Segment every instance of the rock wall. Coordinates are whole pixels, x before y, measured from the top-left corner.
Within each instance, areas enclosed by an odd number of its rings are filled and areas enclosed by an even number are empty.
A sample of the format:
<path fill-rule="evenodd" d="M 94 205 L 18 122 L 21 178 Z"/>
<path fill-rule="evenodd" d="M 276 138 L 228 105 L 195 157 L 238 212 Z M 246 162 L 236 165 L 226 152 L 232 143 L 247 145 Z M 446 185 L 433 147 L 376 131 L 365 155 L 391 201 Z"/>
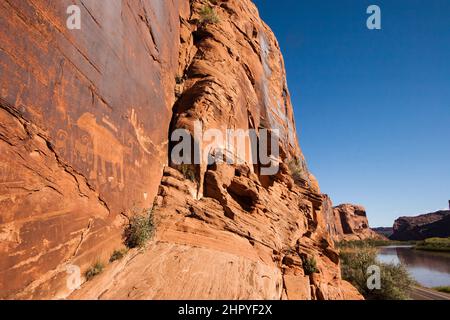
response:
<path fill-rule="evenodd" d="M 166 168 L 154 213 L 158 224 L 156 237 L 143 254 L 132 253 L 126 260 L 112 264 L 108 270 L 73 294 L 70 299 L 278 299 L 361 299 L 359 293 L 348 283 L 341 279 L 338 254 L 326 233 L 321 208 L 321 196 L 293 184 L 289 189 L 283 181 L 276 181 L 269 189 L 263 186 L 256 175 L 246 166 L 235 168 L 222 164 L 208 171 L 206 180 L 208 196 L 196 201 L 191 191 L 196 189 L 195 183 L 185 179 L 181 173 L 171 168 Z M 307 259 L 313 259 L 317 265 L 317 272 L 309 274 L 304 264 Z M 239 192 L 242 198 L 232 197 Z"/>
<path fill-rule="evenodd" d="M 324 202 L 325 214 L 327 221 L 328 232 L 334 241 L 346 241 L 372 239 L 386 239 L 386 238 L 370 229 L 365 207 L 359 205 L 343 204 L 333 207 L 331 200 L 328 196 L 324 196 Z"/>
<path fill-rule="evenodd" d="M 388 237 L 392 240 L 408 241 L 411 240 L 422 240 L 434 237 L 441 237 L 443 238 L 450 237 L 450 210 L 444 210 L 412 217 L 401 217 L 395 220 L 392 236 Z"/>
<path fill-rule="evenodd" d="M 278 44 L 272 32 L 260 19 L 255 5 L 249 0 L 210 1 L 112 0 L 105 2 L 90 0 L 76 1 L 82 9 L 82 31 L 65 29 L 66 10 L 71 1 L 62 0 L 51 6 L 44 0 L 2 1 L 0 8 L 0 33 L 1 94 L 0 123 L 1 213 L 0 220 L 0 298 L 28 298 L 118 299 L 208 298 L 238 299 L 361 299 L 355 289 L 340 277 L 339 258 L 327 229 L 327 219 L 317 182 L 308 172 L 298 143 L 283 61 Z M 236 165 L 196 166 L 193 182 L 168 165 L 168 153 L 174 148 L 167 139 L 175 129 L 183 128 L 194 134 L 197 121 L 205 129 L 269 129 L 272 134 L 279 129 L 281 170 L 274 176 L 262 176 L 260 162 Z M 156 237 L 144 251 L 131 251 L 124 260 L 107 265 L 105 272 L 73 293 L 66 285 L 68 265 L 78 265 L 82 271 L 96 261 L 107 262 L 112 250 L 120 247 L 122 230 L 134 208 L 152 208 L 157 225 Z M 306 172 L 304 181 L 294 183 L 285 162 L 297 158 Z M 217 16 L 216 23 L 205 23 L 200 11 L 209 3 Z M 306 261 L 314 261 L 317 267 L 308 271 Z M 210 151 L 224 146 L 218 143 Z"/>

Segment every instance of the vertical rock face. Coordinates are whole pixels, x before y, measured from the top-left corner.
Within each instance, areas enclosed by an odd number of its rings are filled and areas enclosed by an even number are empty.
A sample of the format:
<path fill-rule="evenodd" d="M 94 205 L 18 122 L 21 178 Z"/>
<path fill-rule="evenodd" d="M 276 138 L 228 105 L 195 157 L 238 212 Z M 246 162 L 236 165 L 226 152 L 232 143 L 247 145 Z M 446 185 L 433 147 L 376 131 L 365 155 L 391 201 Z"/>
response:
<path fill-rule="evenodd" d="M 83 271 L 96 260 L 106 261 L 113 250 L 120 246 L 122 230 L 133 207 L 153 208 L 157 229 L 155 238 L 142 254 L 131 252 L 122 262 L 111 264 L 102 275 L 72 293 L 71 298 L 110 298 L 161 299 L 165 298 L 282 299 L 356 299 L 362 297 L 340 277 L 339 259 L 329 233 L 325 206 L 316 181 L 308 172 L 297 140 L 282 56 L 273 33 L 260 19 L 256 8 L 250 0 L 209 1 L 203 0 L 142 0 L 82 1 L 82 30 L 68 30 L 65 26 L 67 7 L 73 2 L 63 0 L 52 6 L 41 0 L 3 1 L 0 6 L 0 57 L 1 73 L 0 130 L 0 202 L 0 298 L 55 298 L 68 296 L 71 291 L 66 285 L 66 266 L 75 264 Z M 261 163 L 245 160 L 239 165 L 196 166 L 193 182 L 174 168 L 164 167 L 174 146 L 167 141 L 174 129 L 187 129 L 195 137 L 195 124 L 200 122 L 202 130 L 255 129 L 258 134 L 265 128 L 280 137 L 280 171 L 272 176 L 261 175 Z M 294 158 L 301 164 L 305 179 L 295 184 L 285 163 Z M 210 155 L 219 148 L 237 158 L 238 150 L 216 142 L 206 150 Z M 209 3 L 216 16 L 209 22 L 201 12 Z"/>
<path fill-rule="evenodd" d="M 185 129 L 189 131 L 196 141 L 202 140 L 194 133 L 196 124 L 200 126 L 202 132 L 212 129 L 221 132 L 225 135 L 227 130 L 253 130 L 268 129 L 279 137 L 282 158 L 298 158 L 304 161 L 296 136 L 293 110 L 287 85 L 283 59 L 277 41 L 269 28 L 262 21 L 254 4 L 250 1 L 228 1 L 215 1 L 214 10 L 218 23 L 203 22 L 202 10 L 211 2 L 207 1 L 191 1 L 191 13 L 187 16 L 181 16 L 181 27 L 180 62 L 177 77 L 177 100 L 174 106 L 174 112 L 170 130 Z M 211 141 L 211 145 L 201 147 L 202 151 L 214 155 L 219 150 L 225 150 L 227 156 L 248 161 L 253 154 L 240 154 L 238 146 L 229 148 L 224 141 Z M 200 166 L 197 170 L 196 175 L 200 181 L 199 196 L 203 195 L 203 180 L 207 166 Z"/>
<path fill-rule="evenodd" d="M 407 241 L 410 240 L 422 240 L 433 237 L 440 237 L 444 238 L 450 236 L 450 210 L 444 210 L 426 214 L 413 217 L 401 217 L 395 220 L 392 234 L 389 238 L 393 240 Z"/>
<path fill-rule="evenodd" d="M 179 13 L 189 9 L 183 1 L 129 1 L 114 0 L 104 1 L 88 0 L 78 3 L 81 10 L 81 30 L 70 30 L 66 27 L 67 9 L 74 1 L 20 1 L 1 1 L 0 6 L 0 83 L 1 87 L 0 114 L 0 258 L 0 298 L 17 297 L 47 297 L 65 290 L 66 264 L 77 264 L 83 269 L 95 259 L 100 259 L 121 242 L 122 224 L 127 221 L 122 214 L 134 206 L 150 207 L 157 192 L 163 166 L 167 161 L 167 137 L 174 98 L 175 75 L 178 67 Z"/>

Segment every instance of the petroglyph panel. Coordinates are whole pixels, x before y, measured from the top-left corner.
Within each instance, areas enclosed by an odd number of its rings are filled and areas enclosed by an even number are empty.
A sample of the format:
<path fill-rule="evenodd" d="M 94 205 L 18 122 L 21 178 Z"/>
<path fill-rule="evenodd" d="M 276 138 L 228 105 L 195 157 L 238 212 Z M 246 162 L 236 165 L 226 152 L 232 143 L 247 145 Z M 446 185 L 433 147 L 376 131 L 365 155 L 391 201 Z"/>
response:
<path fill-rule="evenodd" d="M 150 207 L 153 202 L 161 178 L 163 165 L 167 162 L 167 141 L 172 106 L 174 102 L 175 72 L 178 66 L 179 18 L 181 4 L 188 5 L 187 1 L 120 0 L 102 1 L 92 0 L 74 1 L 81 9 L 82 23 L 81 30 L 70 30 L 66 27 L 67 7 L 75 3 L 71 0 L 0 1 L 0 4 L 0 159 L 0 298 L 17 297 L 41 297 L 42 292 L 65 295 L 65 263 L 72 262 L 86 268 L 99 252 L 107 256 L 121 241 L 122 214 L 134 206 Z M 157 149 L 154 145 L 166 147 Z"/>

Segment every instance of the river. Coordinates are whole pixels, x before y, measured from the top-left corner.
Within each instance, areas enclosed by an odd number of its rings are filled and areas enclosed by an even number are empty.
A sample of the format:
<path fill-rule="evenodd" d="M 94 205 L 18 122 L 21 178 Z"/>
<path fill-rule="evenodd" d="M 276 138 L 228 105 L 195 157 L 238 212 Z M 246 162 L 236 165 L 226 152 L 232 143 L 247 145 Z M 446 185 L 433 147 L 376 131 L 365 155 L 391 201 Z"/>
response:
<path fill-rule="evenodd" d="M 409 246 L 387 246 L 385 247 L 380 247 L 378 253 L 378 260 L 381 262 L 388 263 L 403 264 L 407 269 L 413 278 L 420 284 L 425 287 L 450 286 L 450 253 L 444 252 L 433 252 L 416 250 Z"/>

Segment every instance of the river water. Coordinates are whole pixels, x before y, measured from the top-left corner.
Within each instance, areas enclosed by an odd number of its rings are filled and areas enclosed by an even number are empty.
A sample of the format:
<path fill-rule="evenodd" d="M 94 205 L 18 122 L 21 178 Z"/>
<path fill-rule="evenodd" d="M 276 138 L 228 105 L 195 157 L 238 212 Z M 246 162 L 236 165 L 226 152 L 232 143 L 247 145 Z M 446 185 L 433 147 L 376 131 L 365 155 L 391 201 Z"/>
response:
<path fill-rule="evenodd" d="M 444 252 L 433 252 L 416 250 L 409 246 L 389 246 L 379 248 L 378 255 L 378 261 L 386 263 L 400 263 L 404 265 L 415 280 L 423 286 L 427 287 L 446 286 L 450 286 L 450 253 Z"/>

